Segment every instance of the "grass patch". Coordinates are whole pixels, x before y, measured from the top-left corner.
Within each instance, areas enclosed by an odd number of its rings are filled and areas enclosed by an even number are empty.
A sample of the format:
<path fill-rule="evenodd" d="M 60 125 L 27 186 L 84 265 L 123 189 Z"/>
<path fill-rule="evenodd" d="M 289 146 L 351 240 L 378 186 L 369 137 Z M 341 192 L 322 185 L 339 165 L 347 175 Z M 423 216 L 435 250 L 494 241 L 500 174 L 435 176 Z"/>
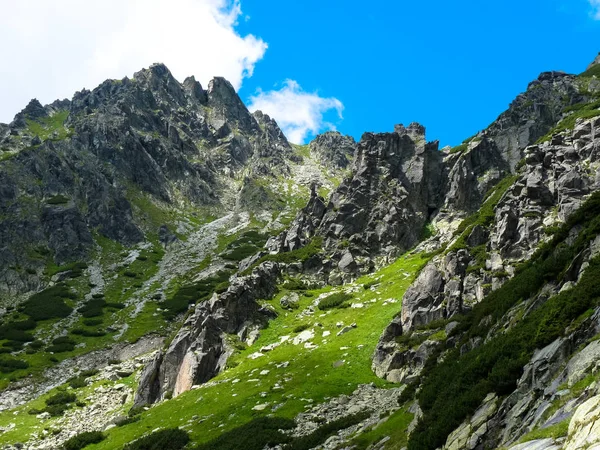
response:
<path fill-rule="evenodd" d="M 569 427 L 570 419 L 566 419 L 566 420 L 548 427 L 534 430 L 528 433 L 519 440 L 518 444 L 528 442 L 534 440 L 552 438 L 554 439 L 567 436 Z"/>
<path fill-rule="evenodd" d="M 568 116 L 564 118 L 551 130 L 544 136 L 540 138 L 537 142 L 539 144 L 550 140 L 554 135 L 567 130 L 572 130 L 575 126 L 577 119 L 588 119 L 600 116 L 600 100 L 589 103 L 584 103 L 573 105 L 564 110 L 571 113 Z"/>
<path fill-rule="evenodd" d="M 65 127 L 64 125 L 69 115 L 69 110 L 63 110 L 57 112 L 51 116 L 43 117 L 36 120 L 26 119 L 28 130 L 33 135 L 38 137 L 43 141 L 49 140 L 54 141 L 60 141 L 72 136 L 74 129 Z"/>
<path fill-rule="evenodd" d="M 364 450 L 377 443 L 389 435 L 390 439 L 384 446 L 385 449 L 391 448 L 398 449 L 405 447 L 407 442 L 408 436 L 407 429 L 413 419 L 414 415 L 408 412 L 404 409 L 400 409 L 394 413 L 384 422 L 359 435 L 350 442 L 351 446 L 353 445 L 355 450 Z"/>

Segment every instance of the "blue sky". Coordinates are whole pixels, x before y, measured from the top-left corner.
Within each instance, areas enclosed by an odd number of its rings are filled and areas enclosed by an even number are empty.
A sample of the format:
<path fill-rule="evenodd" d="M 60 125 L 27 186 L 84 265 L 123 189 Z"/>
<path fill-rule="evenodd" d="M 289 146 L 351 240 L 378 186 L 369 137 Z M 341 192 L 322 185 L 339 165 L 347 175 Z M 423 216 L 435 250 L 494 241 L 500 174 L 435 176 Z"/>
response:
<path fill-rule="evenodd" d="M 268 43 L 269 47 L 250 79 L 244 82 L 240 95 L 247 97 L 256 89 L 275 87 L 285 78 L 293 78 L 307 91 L 318 91 L 319 95 L 338 98 L 344 104 L 343 121 L 332 111 L 326 116 L 342 132 L 358 139 L 364 131 L 390 131 L 395 123 L 421 122 L 427 127 L 429 140 L 439 139 L 442 145 L 454 145 L 485 127 L 497 117 L 520 92 L 544 70 L 562 70 L 574 73 L 582 72 L 600 50 L 600 21 L 595 20 L 591 3 L 585 0 L 554 1 L 506 0 L 497 3 L 474 0 L 416 2 L 408 1 L 371 0 L 367 2 L 343 0 L 300 0 L 282 2 L 274 0 L 244 0 L 242 7 L 249 20 L 240 22 L 239 29 L 243 32 L 255 32 Z"/>
<path fill-rule="evenodd" d="M 455 145 L 490 124 L 541 71 L 560 70 L 579 74 L 600 51 L 600 0 L 508 0 L 489 2 L 470 0 L 421 2 L 381 0 L 362 2 L 351 0 L 170 0 L 166 8 L 164 0 L 53 0 L 0 0 L 0 41 L 5 43 L 0 71 L 0 122 L 8 122 L 34 97 L 47 104 L 58 98 L 71 98 L 74 92 L 83 88 L 92 89 L 107 78 L 123 78 L 155 62 L 165 63 L 180 81 L 193 74 L 206 88 L 213 76 L 226 76 L 252 110 L 261 109 L 274 117 L 292 142 L 305 142 L 319 132 L 335 128 L 358 139 L 364 131 L 391 131 L 396 123 L 420 122 L 427 127 L 429 140 L 439 139 L 442 145 Z"/>

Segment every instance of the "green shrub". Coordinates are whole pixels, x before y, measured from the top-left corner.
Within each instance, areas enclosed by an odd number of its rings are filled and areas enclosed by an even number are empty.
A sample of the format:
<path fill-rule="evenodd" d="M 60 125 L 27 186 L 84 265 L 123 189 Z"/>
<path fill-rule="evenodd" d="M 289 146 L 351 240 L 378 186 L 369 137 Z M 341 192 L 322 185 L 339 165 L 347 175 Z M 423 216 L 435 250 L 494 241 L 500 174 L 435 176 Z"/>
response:
<path fill-rule="evenodd" d="M 282 287 L 285 289 L 293 291 L 303 291 L 307 289 L 307 286 L 301 281 L 297 279 L 288 279 L 283 283 Z"/>
<path fill-rule="evenodd" d="M 61 285 L 57 285 L 33 295 L 27 301 L 23 303 L 23 313 L 27 315 L 35 321 L 39 321 L 56 318 L 63 318 L 69 316 L 73 309 L 64 302 L 64 299 L 74 299 L 75 295 L 65 286 Z"/>
<path fill-rule="evenodd" d="M 297 326 L 293 329 L 294 334 L 295 333 L 299 333 L 306 330 L 312 326 L 309 324 L 301 324 Z"/>
<path fill-rule="evenodd" d="M 83 324 L 86 326 L 97 326 L 102 324 L 104 320 L 100 319 L 95 319 L 91 318 L 93 319 L 85 319 L 83 320 Z"/>
<path fill-rule="evenodd" d="M 105 305 L 105 307 L 115 309 L 121 310 L 126 308 L 126 306 L 124 303 L 118 302 L 107 302 Z"/>
<path fill-rule="evenodd" d="M 103 309 L 107 304 L 105 300 L 101 298 L 97 299 L 93 299 L 88 301 L 82 306 L 78 310 L 84 318 L 89 318 L 101 316 L 103 313 Z"/>
<path fill-rule="evenodd" d="M 69 405 L 63 404 L 60 404 L 56 405 L 50 405 L 45 408 L 44 411 L 49 413 L 52 417 L 57 417 L 63 415 L 66 410 L 69 409 Z"/>
<path fill-rule="evenodd" d="M 47 406 L 73 403 L 77 400 L 76 395 L 72 393 L 62 392 L 58 392 L 58 393 L 45 400 Z"/>
<path fill-rule="evenodd" d="M 105 435 L 101 432 L 97 431 L 91 432 L 84 432 L 77 435 L 64 442 L 63 446 L 63 450 L 80 450 L 91 444 L 99 443 L 105 439 Z"/>
<path fill-rule="evenodd" d="M 85 381 L 85 377 L 79 376 L 75 377 L 73 377 L 67 381 L 70 387 L 74 389 L 78 389 L 87 386 L 87 384 Z"/>
<path fill-rule="evenodd" d="M 25 361 L 19 360 L 15 358 L 4 355 L 0 355 L 0 373 L 10 373 L 22 369 L 27 369 L 30 365 Z"/>
<path fill-rule="evenodd" d="M 262 450 L 267 447 L 271 447 L 289 442 L 291 438 L 279 430 L 289 430 L 295 428 L 295 422 L 290 419 L 266 417 L 261 417 L 254 419 L 248 423 L 222 434 L 217 438 L 207 443 L 197 445 L 193 450 Z"/>
<path fill-rule="evenodd" d="M 340 292 L 331 295 L 323 299 L 319 302 L 318 307 L 321 310 L 325 310 L 342 307 L 345 302 L 353 298 L 350 294 Z"/>
<path fill-rule="evenodd" d="M 154 432 L 148 435 L 126 445 L 123 450 L 178 450 L 183 448 L 189 443 L 189 437 L 186 431 L 176 428 L 171 428 Z"/>
<path fill-rule="evenodd" d="M 75 342 L 68 337 L 64 336 L 53 340 L 51 345 L 45 349 L 49 352 L 56 353 L 61 353 L 66 352 L 73 351 L 75 347 Z"/>
<path fill-rule="evenodd" d="M 106 331 L 100 330 L 89 330 L 77 328 L 71 331 L 72 334 L 87 337 L 101 337 L 107 335 Z"/>
<path fill-rule="evenodd" d="M 123 271 L 123 275 L 130 278 L 135 278 L 137 277 L 137 273 L 128 270 L 124 272 Z"/>
<path fill-rule="evenodd" d="M 138 416 L 134 416 L 122 418 L 115 421 L 115 425 L 118 427 L 126 426 L 126 425 L 137 422 L 141 419 L 139 415 Z"/>

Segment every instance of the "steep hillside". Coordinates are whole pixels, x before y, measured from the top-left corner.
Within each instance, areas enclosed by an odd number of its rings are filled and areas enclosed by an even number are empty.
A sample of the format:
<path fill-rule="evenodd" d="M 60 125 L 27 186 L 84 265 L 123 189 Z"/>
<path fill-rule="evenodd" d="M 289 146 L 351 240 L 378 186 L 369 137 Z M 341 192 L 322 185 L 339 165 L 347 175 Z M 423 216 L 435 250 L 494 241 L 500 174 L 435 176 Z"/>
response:
<path fill-rule="evenodd" d="M 306 146 L 290 145 L 273 120 L 259 112 L 250 114 L 227 81 L 215 78 L 206 91 L 190 77 L 180 85 L 161 64 L 135 74 L 133 80 L 107 81 L 94 90 L 44 107 L 33 100 L 9 125 L 1 125 L 1 194 L 3 299 L 0 412 L 0 442 L 8 448 L 164 449 L 453 449 L 572 450 L 600 445 L 596 419 L 600 405 L 598 385 L 600 314 L 598 274 L 600 194 L 600 85 L 597 61 L 581 75 L 544 72 L 489 127 L 458 146 L 439 150 L 420 124 L 398 125 L 389 133 L 365 133 L 359 142 L 331 131 Z"/>

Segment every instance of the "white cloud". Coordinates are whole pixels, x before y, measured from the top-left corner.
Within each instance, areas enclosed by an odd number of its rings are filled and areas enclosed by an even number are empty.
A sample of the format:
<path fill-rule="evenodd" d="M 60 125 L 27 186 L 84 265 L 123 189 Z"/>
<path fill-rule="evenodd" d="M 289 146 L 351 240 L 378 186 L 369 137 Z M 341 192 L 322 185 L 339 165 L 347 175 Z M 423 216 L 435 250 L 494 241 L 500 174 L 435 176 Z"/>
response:
<path fill-rule="evenodd" d="M 589 0 L 590 4 L 592 7 L 592 17 L 596 20 L 600 20 L 600 0 Z"/>
<path fill-rule="evenodd" d="M 75 91 L 84 88 L 92 89 L 107 78 L 121 78 L 156 62 L 164 62 L 180 81 L 192 74 L 205 86 L 215 76 L 224 76 L 238 89 L 244 78 L 252 75 L 255 64 L 263 57 L 268 44 L 253 35 L 242 36 L 234 29 L 241 14 L 240 0 L 80 0 L 0 0 L 0 40 L 3 44 L 2 60 L 0 67 L 0 122 L 8 122 L 34 97 L 46 104 L 58 98 L 70 98 Z"/>
<path fill-rule="evenodd" d="M 303 143 L 309 134 L 315 134 L 327 129 L 335 129 L 334 125 L 325 121 L 325 113 L 335 109 L 339 118 L 342 118 L 343 105 L 337 98 L 324 98 L 315 93 L 305 92 L 295 80 L 286 80 L 283 87 L 279 90 L 265 92 L 259 91 L 256 96 L 251 97 L 249 109 L 253 111 L 260 110 L 274 118 L 278 123 L 284 133 L 291 142 L 299 144 Z"/>

